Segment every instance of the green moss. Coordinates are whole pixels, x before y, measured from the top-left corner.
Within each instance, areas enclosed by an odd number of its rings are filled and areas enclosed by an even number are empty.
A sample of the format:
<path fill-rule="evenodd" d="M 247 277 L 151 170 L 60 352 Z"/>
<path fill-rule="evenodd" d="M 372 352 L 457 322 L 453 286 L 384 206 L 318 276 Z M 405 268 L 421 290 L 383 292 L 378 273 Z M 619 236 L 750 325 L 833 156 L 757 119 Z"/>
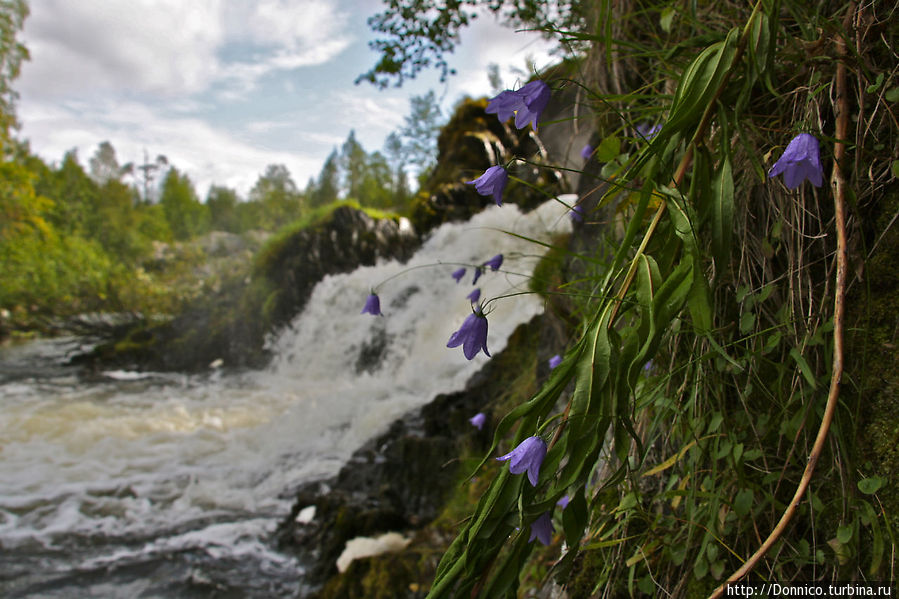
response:
<path fill-rule="evenodd" d="M 420 591 L 428 581 L 422 578 L 422 573 L 418 568 L 419 564 L 415 550 L 401 553 L 389 553 L 353 561 L 344 574 L 331 578 L 316 595 L 317 599 L 389 599 L 423 597 L 425 593 Z"/>
<path fill-rule="evenodd" d="M 536 266 L 532 276 L 528 283 L 529 290 L 546 298 L 551 294 L 557 292 L 564 283 L 562 275 L 562 267 L 568 254 L 567 247 L 570 234 L 566 233 L 562 235 L 557 235 L 551 242 L 552 247 L 545 253 Z"/>
<path fill-rule="evenodd" d="M 847 324 L 851 328 L 847 336 L 846 371 L 852 384 L 843 384 L 844 393 L 857 402 L 858 423 L 859 465 L 864 476 L 879 476 L 887 481 L 876 494 L 895 536 L 899 534 L 899 421 L 899 365 L 896 358 L 899 345 L 899 274 L 895 266 L 899 261 L 899 229 L 886 227 L 899 209 L 899 192 L 894 185 L 891 193 L 887 193 L 878 207 L 872 230 L 877 234 L 885 232 L 877 241 L 876 251 L 865 263 L 865 285 L 855 284 L 847 302 Z"/>
<path fill-rule="evenodd" d="M 306 213 L 300 218 L 284 226 L 267 241 L 259 251 L 254 261 L 253 272 L 258 273 L 270 272 L 272 265 L 277 263 L 279 258 L 285 252 L 293 237 L 304 230 L 308 230 L 326 223 L 334 211 L 342 207 L 348 207 L 356 210 L 360 210 L 373 219 L 398 219 L 399 215 L 395 213 L 372 208 L 362 207 L 356 200 L 340 200 L 316 208 Z"/>

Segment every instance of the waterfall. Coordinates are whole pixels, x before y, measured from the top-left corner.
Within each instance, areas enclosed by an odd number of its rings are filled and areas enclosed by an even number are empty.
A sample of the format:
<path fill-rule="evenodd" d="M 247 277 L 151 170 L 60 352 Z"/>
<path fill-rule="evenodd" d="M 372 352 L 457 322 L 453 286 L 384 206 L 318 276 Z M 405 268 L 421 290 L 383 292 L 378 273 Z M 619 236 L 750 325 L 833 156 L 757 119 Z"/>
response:
<path fill-rule="evenodd" d="M 553 232 L 567 231 L 570 225 L 563 206 L 552 201 L 528 214 L 521 214 L 514 205 L 488 208 L 463 224 L 448 224 L 440 226 L 406 265 L 393 261 L 359 269 L 349 274 L 325 277 L 316 287 L 304 312 L 270 345 L 277 358 L 273 366 L 273 376 L 292 382 L 301 398 L 294 405 L 300 416 L 289 421 L 293 431 L 309 439 L 316 449 L 343 447 L 337 460 L 341 464 L 350 452 L 398 417 L 441 393 L 456 391 L 489 359 L 482 352 L 469 362 L 459 348 L 447 349 L 447 340 L 472 310 L 467 296 L 473 289 L 474 267 L 502 252 L 505 258 L 499 273 L 487 269 L 477 282 L 483 300 L 519 293 L 487 304 L 489 326 L 487 344 L 491 354 L 500 351 L 515 328 L 543 310 L 540 299 L 527 293 L 529 276 L 545 249 L 507 232 L 546 242 Z M 384 281 L 388 281 L 379 288 L 383 317 L 359 314 L 367 294 Z M 450 273 L 467 264 L 464 278 L 457 284 Z"/>
<path fill-rule="evenodd" d="M 0 579 L 0 594 L 49 597 L 81 595 L 128 597 L 142 594 L 176 596 L 198 589 L 235 586 L 246 596 L 290 596 L 295 592 L 298 564 L 269 547 L 267 537 L 292 506 L 291 491 L 303 482 L 335 474 L 355 449 L 388 426 L 391 421 L 443 392 L 458 391 L 488 358 L 480 354 L 468 362 L 459 348 L 446 349 L 446 341 L 470 312 L 473 267 L 459 284 L 449 275 L 463 264 L 479 265 L 500 252 L 506 256 L 500 272 L 486 271 L 478 282 L 484 300 L 527 291 L 527 278 L 545 248 L 504 232 L 545 241 L 570 227 L 564 206 L 552 200 L 526 215 L 512 205 L 489 208 L 467 222 L 440 226 L 406 265 L 391 261 L 322 280 L 295 321 L 268 342 L 276 358 L 266 371 L 198 376 L 110 372 L 104 381 L 87 383 L 61 369 L 50 358 L 44 374 L 10 375 L 23 350 L 0 349 L 0 378 L 0 569 L 10 574 Z M 514 328 L 542 310 L 539 299 L 527 293 L 488 303 L 488 347 L 492 354 L 501 351 Z M 377 286 L 384 317 L 359 314 L 366 297 Z"/>

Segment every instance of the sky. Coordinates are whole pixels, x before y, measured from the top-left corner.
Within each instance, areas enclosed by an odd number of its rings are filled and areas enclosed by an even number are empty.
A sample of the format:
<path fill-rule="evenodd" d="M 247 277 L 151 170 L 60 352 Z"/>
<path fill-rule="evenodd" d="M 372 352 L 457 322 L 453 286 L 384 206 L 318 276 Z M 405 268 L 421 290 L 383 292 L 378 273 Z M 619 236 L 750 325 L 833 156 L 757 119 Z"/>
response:
<path fill-rule="evenodd" d="M 449 62 L 459 73 L 443 85 L 436 71 L 426 72 L 401 88 L 379 91 L 369 83 L 353 84 L 355 78 L 375 64 L 377 55 L 367 47 L 372 35 L 365 20 L 380 9 L 380 0 L 55 0 L 32 0 L 21 38 L 31 54 L 14 86 L 20 94 L 16 112 L 22 125 L 19 134 L 46 162 L 59 163 L 66 152 L 75 148 L 84 167 L 102 141 L 111 141 L 120 163 L 142 163 L 145 150 L 151 161 L 160 153 L 190 177 L 202 199 L 211 184 L 228 186 L 245 195 L 268 164 L 285 164 L 300 189 L 319 172 L 327 155 L 342 144 L 352 129 L 367 152 L 381 149 L 386 136 L 401 125 L 409 110 L 409 97 L 435 90 L 446 114 L 463 95 L 482 96 L 492 93 L 486 70 L 490 63 L 500 64 L 504 87 L 515 87 L 529 56 L 539 68 L 551 64 L 550 45 L 534 33 L 516 32 L 500 25 L 486 13 L 463 33 L 462 40 Z"/>

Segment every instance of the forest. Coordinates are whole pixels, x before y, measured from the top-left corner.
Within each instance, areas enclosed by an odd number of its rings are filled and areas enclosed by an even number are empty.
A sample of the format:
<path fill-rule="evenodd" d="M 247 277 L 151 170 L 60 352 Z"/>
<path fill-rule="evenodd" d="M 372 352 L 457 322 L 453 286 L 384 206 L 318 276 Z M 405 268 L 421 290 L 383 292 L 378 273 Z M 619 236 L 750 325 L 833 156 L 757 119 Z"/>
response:
<path fill-rule="evenodd" d="M 300 187 L 284 164 L 270 164 L 243 198 L 235 189 L 212 184 L 203 196 L 188 176 L 161 154 L 152 159 L 145 149 L 142 161 L 122 164 L 111 142 L 98 140 L 95 152 L 85 160 L 74 149 L 50 164 L 31 151 L 27 140 L 17 136 L 15 79 L 29 53 L 16 37 L 28 13 L 27 2 L 3 3 L 1 62 L 4 67 L 0 84 L 2 96 L 0 187 L 0 337 L 56 330 L 70 316 L 87 313 L 139 313 L 145 316 L 172 314 L 203 290 L 198 270 L 206 258 L 202 241 L 210 232 L 228 232 L 242 237 L 256 250 L 270 234 L 336 202 L 348 202 L 383 212 L 406 213 L 417 187 L 433 167 L 436 157 L 436 135 L 444 121 L 434 92 L 412 97 L 404 125 L 389 135 L 381 151 L 367 152 L 351 130 L 344 143 L 327 157 L 319 174 Z"/>

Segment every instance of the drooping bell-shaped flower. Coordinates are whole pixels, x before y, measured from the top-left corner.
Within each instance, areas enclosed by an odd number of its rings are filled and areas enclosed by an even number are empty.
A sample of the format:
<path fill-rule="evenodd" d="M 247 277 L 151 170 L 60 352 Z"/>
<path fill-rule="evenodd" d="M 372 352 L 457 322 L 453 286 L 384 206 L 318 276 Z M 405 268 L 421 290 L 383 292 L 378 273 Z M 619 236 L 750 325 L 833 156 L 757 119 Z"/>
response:
<path fill-rule="evenodd" d="M 453 272 L 451 276 L 455 279 L 457 283 L 464 277 L 466 270 L 465 268 L 460 268 Z"/>
<path fill-rule="evenodd" d="M 468 184 L 474 184 L 477 191 L 480 195 L 488 196 L 492 195 L 495 202 L 498 206 L 502 206 L 502 194 L 508 182 L 508 173 L 504 167 L 496 165 L 487 169 L 483 175 L 474 180 L 465 182 Z"/>
<path fill-rule="evenodd" d="M 472 425 L 480 431 L 483 427 L 483 426 L 486 421 L 486 416 L 483 412 L 479 412 L 469 419 L 469 421 Z"/>
<path fill-rule="evenodd" d="M 575 204 L 569 213 L 569 217 L 573 223 L 579 223 L 583 222 L 584 214 L 584 208 L 579 204 Z"/>
<path fill-rule="evenodd" d="M 519 109 L 516 114 L 515 124 L 518 129 L 524 128 L 528 122 L 530 123 L 534 131 L 537 131 L 539 119 L 548 104 L 551 94 L 549 86 L 541 80 L 535 80 L 522 87 L 518 92 L 522 97 L 524 105 L 524 109 Z"/>
<path fill-rule="evenodd" d="M 549 511 L 544 513 L 531 523 L 531 533 L 528 542 L 533 542 L 535 538 L 540 541 L 543 545 L 548 546 L 551 542 L 554 529 Z"/>
<path fill-rule="evenodd" d="M 454 348 L 461 345 L 466 359 L 471 360 L 479 351 L 483 350 L 486 356 L 490 356 L 486 343 L 488 328 L 487 318 L 479 307 L 477 311 L 469 315 L 458 330 L 451 335 L 447 344 L 447 348 Z"/>
<path fill-rule="evenodd" d="M 371 293 L 367 298 L 364 306 L 360 314 L 366 314 L 366 313 L 378 316 L 383 316 L 380 309 L 380 302 L 379 297 L 376 293 Z"/>
<path fill-rule="evenodd" d="M 547 452 L 547 446 L 544 440 L 538 436 L 533 436 L 526 439 L 509 453 L 496 459 L 500 461 L 510 460 L 510 472 L 513 474 L 519 474 L 527 471 L 528 478 L 532 485 L 536 487 L 539 477 L 539 470 Z"/>
<path fill-rule="evenodd" d="M 485 267 L 490 267 L 493 271 L 497 271 L 501 266 L 504 258 L 502 254 L 497 254 L 482 265 Z"/>
<path fill-rule="evenodd" d="M 478 266 L 475 270 L 474 276 L 473 278 L 472 285 L 476 285 L 478 280 L 483 273 L 482 269 Z"/>
<path fill-rule="evenodd" d="M 504 122 L 515 115 L 515 126 L 519 129 L 524 128 L 529 122 L 535 131 L 540 117 L 545 109 L 551 96 L 551 91 L 548 85 L 540 80 L 535 80 L 514 91 L 506 90 L 489 100 L 485 112 L 489 114 L 496 114 L 500 121 Z"/>
<path fill-rule="evenodd" d="M 562 361 L 562 357 L 558 354 L 556 354 L 548 360 L 548 364 L 550 369 L 554 369 L 560 365 Z"/>
<path fill-rule="evenodd" d="M 820 187 L 823 182 L 823 171 L 820 160 L 818 139 L 807 133 L 800 133 L 790 141 L 783 154 L 768 172 L 768 177 L 771 178 L 783 173 L 785 186 L 790 189 L 795 189 L 807 178 L 815 187 Z"/>
<path fill-rule="evenodd" d="M 523 100 L 517 91 L 506 90 L 489 100 L 485 112 L 488 114 L 496 114 L 500 122 L 505 122 L 514 115 L 516 111 L 523 107 Z"/>
<path fill-rule="evenodd" d="M 660 132 L 662 128 L 661 124 L 650 125 L 642 123 L 636 126 L 636 130 L 639 136 L 644 139 L 648 141 L 654 137 Z"/>
<path fill-rule="evenodd" d="M 472 292 L 468 294 L 467 299 L 469 299 L 472 304 L 477 304 L 481 296 L 481 292 L 480 288 L 475 288 Z"/>
<path fill-rule="evenodd" d="M 565 495 L 557 501 L 557 505 L 558 505 L 564 510 L 570 502 L 570 498 L 569 495 Z"/>
<path fill-rule="evenodd" d="M 586 160 L 591 157 L 595 149 L 592 145 L 588 144 L 582 148 L 580 153 L 581 157 Z"/>

